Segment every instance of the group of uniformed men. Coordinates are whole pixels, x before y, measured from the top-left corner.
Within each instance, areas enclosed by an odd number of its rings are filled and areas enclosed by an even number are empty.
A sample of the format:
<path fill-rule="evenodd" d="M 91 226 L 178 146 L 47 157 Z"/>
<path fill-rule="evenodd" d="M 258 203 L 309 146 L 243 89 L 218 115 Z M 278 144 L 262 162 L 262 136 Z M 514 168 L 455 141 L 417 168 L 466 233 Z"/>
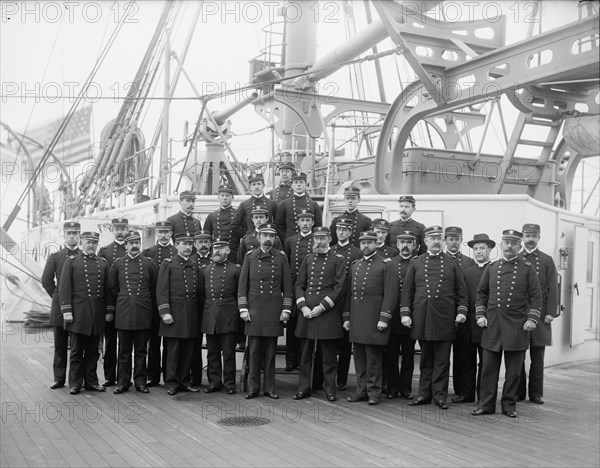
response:
<path fill-rule="evenodd" d="M 299 368 L 299 386 L 293 400 L 308 398 L 314 390 L 323 389 L 329 402 L 347 388 L 350 359 L 353 354 L 358 386 L 346 400 L 377 405 L 385 392 L 388 399 L 403 397 L 412 405 L 434 404 L 447 410 L 451 349 L 453 354 L 454 403 L 477 403 L 472 415 L 495 413 L 500 364 L 504 352 L 506 375 L 501 401 L 502 412 L 516 418 L 516 402 L 526 395 L 525 351 L 530 347 L 529 400 L 542 405 L 544 350 L 551 342 L 550 322 L 557 314 L 557 274 L 552 258 L 537 249 L 541 226 L 527 222 L 520 231 L 508 229 L 502 233 L 501 259 L 490 263 L 490 254 L 497 244 L 486 234 L 477 234 L 467 242 L 475 258 L 461 254 L 462 229 L 458 227 L 425 226 L 411 218 L 417 203 L 412 195 L 399 197 L 399 219 L 390 223 L 383 219 L 372 220 L 359 212 L 360 190 L 352 185 L 344 190 L 346 212 L 332 220 L 330 228 L 322 226 L 321 209 L 307 193 L 306 174 L 296 173 L 291 163 L 280 166 L 281 182 L 267 199 L 262 174 L 249 178 L 251 197 L 233 209 L 233 189 L 225 185 L 218 188 L 219 209 L 208 215 L 203 230 L 193 214 L 195 193 L 181 192 L 181 211 L 156 225 L 157 245 L 141 252 L 140 234 L 129 231 L 127 219 L 112 220 L 114 241 L 97 252 L 99 233 L 81 232 L 78 222 L 64 224 L 65 246 L 48 259 L 42 285 L 53 298 L 51 320 L 55 334 L 53 390 L 66 384 L 68 333 L 71 337 L 69 384 L 71 394 L 114 386 L 115 395 L 129 390 L 132 374 L 136 391 L 145 393 L 163 377 L 169 396 L 181 391 L 199 391 L 202 377 L 202 335 L 206 335 L 209 383 L 206 394 L 222 390 L 235 394 L 236 348 L 248 340 L 248 399 L 259 397 L 263 372 L 262 394 L 276 400 L 275 359 L 278 337 L 286 331 L 286 372 Z M 412 383 L 416 339 L 421 350 L 418 396 L 412 397 Z M 104 339 L 104 384 L 100 386 L 96 372 L 101 335 Z"/>

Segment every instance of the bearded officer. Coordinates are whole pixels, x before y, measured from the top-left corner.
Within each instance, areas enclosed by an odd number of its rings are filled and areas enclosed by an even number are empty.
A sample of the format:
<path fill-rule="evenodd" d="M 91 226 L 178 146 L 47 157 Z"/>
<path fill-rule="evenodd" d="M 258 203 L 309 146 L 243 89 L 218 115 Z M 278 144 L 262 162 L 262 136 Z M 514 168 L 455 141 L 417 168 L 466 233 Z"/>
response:
<path fill-rule="evenodd" d="M 81 236 L 81 254 L 69 257 L 65 261 L 59 284 L 59 297 L 65 330 L 71 332 L 71 342 L 69 384 L 71 394 L 78 394 L 84 384 L 86 390 L 104 391 L 106 387 L 99 385 L 97 374 L 98 348 L 100 337 L 106 323 L 114 320 L 114 299 L 108 286 L 109 266 L 105 259 L 95 254 L 100 236 L 98 232 L 83 232 Z"/>
<path fill-rule="evenodd" d="M 495 414 L 500 367 L 503 353 L 506 370 L 501 400 L 502 412 L 510 418 L 517 418 L 516 403 L 521 369 L 530 340 L 530 332 L 535 329 L 541 316 L 542 295 L 538 277 L 534 266 L 518 256 L 522 241 L 522 233 L 512 229 L 503 231 L 501 246 L 503 258 L 492 263 L 485 269 L 478 287 L 476 303 L 477 324 L 484 329 L 482 335 L 483 360 L 481 386 L 481 397 L 477 408 L 472 411 L 472 415 Z"/>
<path fill-rule="evenodd" d="M 59 284 L 63 266 L 67 258 L 82 253 L 78 246 L 80 239 L 80 224 L 76 222 L 65 222 L 63 226 L 64 242 L 64 246 L 57 252 L 52 253 L 48 258 L 43 271 L 41 282 L 43 287 L 52 299 L 50 319 L 50 324 L 53 328 L 54 340 L 54 348 L 53 369 L 54 381 L 50 387 L 51 389 L 55 389 L 63 387 L 66 381 L 66 374 L 68 359 L 68 344 L 69 334 L 64 328 L 64 322 L 60 307 L 59 294 Z"/>

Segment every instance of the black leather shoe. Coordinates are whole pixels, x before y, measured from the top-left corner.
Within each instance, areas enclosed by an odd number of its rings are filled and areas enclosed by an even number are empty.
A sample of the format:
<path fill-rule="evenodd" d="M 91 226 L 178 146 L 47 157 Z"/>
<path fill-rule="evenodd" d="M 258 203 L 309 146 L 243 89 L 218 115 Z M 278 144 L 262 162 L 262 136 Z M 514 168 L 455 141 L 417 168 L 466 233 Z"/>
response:
<path fill-rule="evenodd" d="M 296 365 L 291 364 L 287 364 L 285 367 L 285 371 L 288 372 L 290 372 L 298 368 L 298 366 Z"/>
<path fill-rule="evenodd" d="M 93 385 L 91 386 L 86 386 L 85 389 L 89 391 L 92 391 L 103 392 L 107 389 L 103 386 L 101 385 Z"/>
<path fill-rule="evenodd" d="M 201 391 L 196 387 L 191 385 L 189 386 L 184 387 L 184 391 L 197 393 L 197 392 Z"/>
<path fill-rule="evenodd" d="M 444 410 L 448 409 L 448 406 L 446 402 L 444 401 L 438 400 L 436 401 L 435 402 L 436 406 L 441 409 Z"/>
<path fill-rule="evenodd" d="M 273 392 L 264 392 L 263 395 L 266 396 L 267 396 L 272 399 L 279 399 L 279 395 Z"/>
<path fill-rule="evenodd" d="M 431 403 L 431 400 L 427 399 L 423 397 L 419 396 L 416 400 L 413 400 L 408 403 L 410 407 L 411 406 L 417 406 L 429 404 Z"/>
<path fill-rule="evenodd" d="M 410 392 L 400 392 L 401 399 L 402 398 L 409 400 L 413 400 L 414 398 L 413 394 Z"/>
<path fill-rule="evenodd" d="M 115 388 L 113 391 L 114 394 L 119 394 L 127 392 L 129 390 L 127 387 L 120 385 L 116 387 Z"/>
<path fill-rule="evenodd" d="M 312 395 L 309 393 L 302 392 L 298 392 L 292 397 L 294 401 L 295 400 L 301 400 L 307 398 L 308 398 Z"/>
<path fill-rule="evenodd" d="M 50 385 L 50 389 L 56 389 L 61 388 L 64 386 L 64 382 L 62 381 L 55 381 Z"/>
<path fill-rule="evenodd" d="M 485 408 L 477 408 L 473 410 L 472 409 L 471 414 L 475 416 L 479 416 L 489 414 L 494 414 L 494 413 L 484 409 Z"/>
<path fill-rule="evenodd" d="M 374 397 L 369 397 L 368 400 L 368 404 L 371 405 L 378 405 L 380 402 L 380 398 Z"/>
<path fill-rule="evenodd" d="M 146 394 L 149 393 L 149 390 L 147 386 L 142 385 L 140 386 L 136 386 L 135 388 L 137 392 L 144 393 Z"/>
<path fill-rule="evenodd" d="M 210 385 L 203 391 L 206 393 L 212 393 L 221 391 L 222 387 L 220 386 Z"/>
<path fill-rule="evenodd" d="M 171 396 L 173 396 L 177 394 L 177 389 L 175 388 L 170 388 L 167 390 L 167 394 Z"/>
<path fill-rule="evenodd" d="M 509 410 L 507 411 L 503 411 L 503 414 L 510 418 L 516 418 L 517 416 L 517 412 L 513 410 Z"/>
<path fill-rule="evenodd" d="M 539 405 L 544 404 L 544 402 L 542 398 L 543 397 L 537 396 L 529 399 L 532 403 L 541 404 Z"/>
<path fill-rule="evenodd" d="M 331 402 L 337 401 L 337 396 L 334 394 L 327 394 L 327 400 Z"/>
<path fill-rule="evenodd" d="M 464 396 L 458 396 L 451 399 L 452 404 L 453 403 L 471 403 L 475 401 L 473 397 L 473 399 L 469 398 L 465 398 Z"/>
<path fill-rule="evenodd" d="M 251 393 L 247 393 L 245 396 L 245 399 L 253 399 L 258 397 L 259 395 L 259 393 L 255 392 Z"/>
<path fill-rule="evenodd" d="M 227 394 L 235 394 L 236 392 L 237 391 L 233 388 L 231 388 L 227 390 Z"/>
<path fill-rule="evenodd" d="M 146 386 L 149 387 L 159 386 L 159 381 L 157 381 L 151 380 L 147 382 Z"/>
<path fill-rule="evenodd" d="M 357 394 L 356 393 L 347 397 L 347 401 L 350 402 L 357 402 L 366 401 L 368 400 L 368 396 L 367 395 L 363 395 Z"/>
<path fill-rule="evenodd" d="M 347 384 L 337 384 L 336 386 L 339 391 L 345 391 L 347 388 Z"/>
<path fill-rule="evenodd" d="M 116 381 L 108 380 L 107 380 L 101 385 L 104 387 L 111 387 L 116 385 Z"/>
<path fill-rule="evenodd" d="M 70 394 L 75 395 L 80 393 L 80 388 L 78 387 L 71 387 L 69 391 Z"/>
<path fill-rule="evenodd" d="M 393 399 L 397 397 L 398 396 L 398 392 L 392 392 L 394 391 L 387 393 L 387 399 Z"/>

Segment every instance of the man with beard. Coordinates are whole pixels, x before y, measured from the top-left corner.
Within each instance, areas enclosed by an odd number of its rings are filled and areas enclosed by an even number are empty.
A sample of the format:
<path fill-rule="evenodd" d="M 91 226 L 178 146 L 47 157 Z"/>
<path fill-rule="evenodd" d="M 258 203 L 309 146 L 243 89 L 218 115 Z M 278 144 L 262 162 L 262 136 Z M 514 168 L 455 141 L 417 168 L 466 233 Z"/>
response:
<path fill-rule="evenodd" d="M 229 238 L 215 238 L 212 247 L 212 261 L 201 269 L 199 275 L 199 296 L 205 298 L 203 308 L 202 323 L 200 332 L 206 334 L 208 367 L 207 371 L 209 386 L 205 389 L 205 393 L 213 393 L 221 390 L 224 384 L 228 394 L 235 394 L 236 361 L 235 350 L 239 316 L 237 306 L 237 291 L 239 279 L 240 266 L 232 263 L 227 259 L 230 251 Z"/>
<path fill-rule="evenodd" d="M 205 221 L 203 229 L 209 233 L 212 238 L 229 238 L 231 243 L 230 247 L 229 260 L 234 263 L 237 255 L 239 244 L 239 237 L 233 235 L 233 229 L 232 224 L 235 211 L 232 205 L 234 194 L 234 189 L 230 186 L 225 184 L 218 187 L 218 200 L 220 205 L 219 209 L 209 214 Z"/>
<path fill-rule="evenodd" d="M 117 377 L 117 332 L 114 325 L 114 320 L 106 323 L 104 330 L 104 346 L 103 367 L 105 379 L 103 386 L 108 387 L 115 385 Z M 111 243 L 99 249 L 98 256 L 106 260 L 110 269 L 115 261 L 126 254 L 124 239 L 129 231 L 128 224 L 128 220 L 124 218 L 116 218 L 112 220 L 112 230 L 115 240 Z"/>
<path fill-rule="evenodd" d="M 345 218 L 339 218 L 336 222 L 337 242 L 332 248 L 334 252 L 343 256 L 345 261 L 345 274 L 348 275 L 350 266 L 353 262 L 362 256 L 361 250 L 349 241 L 353 235 L 353 221 Z M 338 341 L 337 383 L 337 390 L 344 391 L 347 387 L 347 382 L 352 352 L 352 345 L 349 339 L 349 332 L 343 328 L 343 336 Z M 358 234 L 356 237 L 358 242 Z"/>
<path fill-rule="evenodd" d="M 255 227 L 255 228 L 252 232 L 248 232 L 241 240 L 237 256 L 237 263 L 242 264 L 246 255 L 251 251 L 254 250 L 260 246 L 259 237 L 259 230 L 261 226 L 267 223 L 268 216 L 269 212 L 265 207 L 258 206 L 252 210 L 252 221 Z M 278 250 L 282 250 L 282 245 L 278 237 L 272 247 Z"/>
<path fill-rule="evenodd" d="M 286 199 L 292 196 L 293 191 L 291 187 L 292 177 L 295 173 L 295 166 L 290 162 L 284 162 L 279 167 L 280 182 L 278 186 L 271 191 L 270 197 L 277 205 Z"/>
<path fill-rule="evenodd" d="M 473 265 L 462 268 L 468 296 L 468 307 L 467 320 L 463 323 L 458 325 L 456 340 L 454 344 L 454 367 L 458 368 L 454 376 L 456 389 L 456 376 L 460 376 L 459 386 L 461 393 L 450 401 L 454 403 L 467 403 L 474 402 L 476 394 L 479 402 L 481 381 L 481 366 L 482 354 L 481 341 L 482 329 L 477 325 L 476 310 L 476 294 L 480 280 L 487 266 L 490 262 L 489 258 L 492 250 L 496 245 L 494 241 L 490 239 L 487 234 L 476 234 L 468 244 L 473 250 L 475 260 Z M 481 364 L 477 365 L 477 355 Z"/>
<path fill-rule="evenodd" d="M 193 212 L 196 196 L 194 192 L 190 191 L 184 191 L 180 193 L 180 211 L 166 219 L 173 227 L 174 235 L 179 234 L 184 234 L 193 235 L 193 233 L 201 229 L 200 221 L 193 216 Z"/>
<path fill-rule="evenodd" d="M 351 244 L 358 248 L 359 246 L 359 242 L 358 238 L 360 233 L 370 230 L 372 227 L 372 223 L 369 217 L 366 216 L 359 212 L 358 205 L 360 202 L 360 188 L 353 186 L 344 188 L 344 199 L 346 206 L 345 212 L 341 215 L 333 219 L 330 228 L 332 235 L 332 244 L 334 245 L 338 242 L 337 233 L 337 226 L 340 219 L 343 219 L 351 223 L 350 228 L 351 235 L 349 240 Z"/>
<path fill-rule="evenodd" d="M 391 240 L 396 239 L 399 233 L 406 231 L 410 231 L 416 234 L 417 238 L 417 245 L 418 249 L 416 253 L 418 255 L 425 253 L 427 249 L 424 240 L 424 233 L 425 225 L 412 219 L 416 206 L 415 198 L 411 195 L 404 195 L 399 197 L 399 210 L 400 218 L 397 220 L 390 223 L 390 230 L 389 234 Z"/>
<path fill-rule="evenodd" d="M 81 236 L 81 254 L 69 257 L 65 261 L 59 284 L 59 299 L 65 330 L 71 333 L 71 342 L 69 384 L 71 394 L 78 394 L 84 384 L 86 390 L 97 391 L 105 391 L 105 386 L 99 385 L 97 374 L 97 363 L 99 356 L 98 345 L 105 323 L 114 320 L 114 299 L 108 285 L 109 267 L 107 261 L 95 254 L 100 236 L 97 232 L 83 232 Z"/>
<path fill-rule="evenodd" d="M 311 377 L 313 373 L 313 357 L 319 348 L 322 359 L 323 385 L 328 401 L 336 401 L 336 362 L 337 340 L 343 336 L 343 332 L 341 319 L 346 266 L 344 257 L 330 249 L 331 235 L 327 227 L 317 227 L 314 233 L 313 253 L 307 255 L 302 264 L 295 283 L 297 308 L 299 312 L 295 334 L 301 341 L 301 351 L 299 385 L 299 390 L 292 399 L 297 400 L 309 397 L 311 393 Z"/>
<path fill-rule="evenodd" d="M 150 393 L 146 385 L 147 380 L 146 359 L 148 342 L 154 310 L 153 304 L 156 291 L 156 285 L 158 269 L 154 261 L 140 254 L 141 238 L 138 232 L 131 232 L 124 240 L 127 251 L 127 255 L 117 260 L 111 268 L 109 284 L 112 292 L 116 299 L 115 324 L 119 338 L 119 367 L 118 384 L 112 393 L 119 394 L 129 390 L 132 373 L 132 361 L 131 354 L 134 350 L 134 360 L 133 373 L 135 389 L 142 393 Z"/>
<path fill-rule="evenodd" d="M 241 269 L 238 293 L 238 306 L 241 318 L 245 321 L 245 332 L 248 337 L 248 359 L 249 363 L 248 392 L 244 398 L 251 399 L 259 395 L 261 369 L 264 365 L 264 394 L 272 399 L 278 398 L 275 388 L 275 355 L 278 336 L 283 336 L 283 325 L 290 317 L 292 302 L 292 286 L 287 259 L 284 253 L 272 248 L 277 234 L 273 224 L 266 224 L 261 227 L 259 237 L 260 247 L 247 255 Z"/>
<path fill-rule="evenodd" d="M 467 295 L 465 283 L 458 263 L 442 252 L 442 243 L 443 229 L 436 225 L 425 229 L 425 241 L 428 251 L 416 258 L 409 264 L 402 288 L 400 313 L 402 325 L 411 328 L 411 338 L 419 341 L 421 349 L 419 391 L 419 397 L 408 404 L 412 406 L 428 404 L 433 400 L 440 409 L 447 409 L 447 397 L 449 378 L 451 343 L 456 335 L 456 324 L 465 322 L 467 311 Z"/>
<path fill-rule="evenodd" d="M 162 365 L 163 373 L 163 379 L 166 380 L 166 376 L 163 371 L 166 369 L 166 347 L 161 354 L 162 337 L 159 336 L 159 331 L 161 320 L 160 315 L 157 308 L 155 294 L 152 299 L 155 310 L 154 311 L 148 347 L 148 363 L 147 368 L 148 378 L 147 387 L 156 386 L 160 384 L 161 368 Z M 155 223 L 155 228 L 157 241 L 156 245 L 142 251 L 142 255 L 152 259 L 159 269 L 164 260 L 172 257 L 178 253 L 171 241 L 173 230 L 172 224 L 167 221 L 159 221 Z"/>
<path fill-rule="evenodd" d="M 310 198 L 307 192 L 307 176 L 303 173 L 297 173 L 292 178 L 292 184 L 293 192 L 292 196 L 281 202 L 278 206 L 275 222 L 281 242 L 285 245 L 285 240 L 290 237 L 296 234 L 300 231 L 297 221 L 299 213 L 309 211 L 313 213 L 314 217 L 314 227 L 318 227 L 322 225 L 322 217 L 321 210 L 316 201 Z"/>
<path fill-rule="evenodd" d="M 528 395 L 531 402 L 538 404 L 543 404 L 544 357 L 546 346 L 552 345 L 552 336 L 551 323 L 558 314 L 558 284 L 556 267 L 552 257 L 537 249 L 540 238 L 541 229 L 538 224 L 528 223 L 523 226 L 524 249 L 519 254 L 522 259 L 530 263 L 535 267 L 539 280 L 542 293 L 542 303 L 541 316 L 537 327 L 531 332 L 530 353 L 531 364 L 529 374 L 530 378 Z M 527 384 L 527 377 L 524 363 L 521 370 L 521 378 L 519 388 L 519 399 L 525 399 Z"/>
<path fill-rule="evenodd" d="M 361 234 L 359 238 L 363 257 L 353 263 L 347 280 L 345 310 L 343 314 L 343 327 L 350 332 L 350 340 L 353 344 L 357 381 L 356 393 L 346 398 L 348 402 L 368 401 L 369 405 L 379 405 L 382 389 L 382 354 L 389 338 L 389 324 L 396 293 L 393 270 L 390 265 L 390 260 L 382 258 L 376 251 L 376 235 L 372 230 Z"/>
<path fill-rule="evenodd" d="M 414 368 L 415 340 L 410 337 L 410 329 L 401 324 L 400 315 L 400 301 L 404 280 L 410 263 L 415 256 L 416 248 L 416 235 L 410 231 L 406 231 L 398 235 L 397 246 L 400 254 L 391 260 L 391 266 L 396 275 L 395 281 L 397 288 L 396 306 L 394 310 L 390 324 L 391 331 L 388 345 L 384 351 L 383 359 L 384 387 L 387 386 L 387 399 L 393 399 L 399 395 L 404 399 L 412 400 L 412 380 Z M 400 370 L 398 364 L 400 356 L 400 347 L 402 351 L 402 358 Z"/>
<path fill-rule="evenodd" d="M 180 389 L 195 392 L 200 391 L 195 387 L 191 386 L 189 378 L 194 344 L 194 338 L 198 335 L 201 311 L 201 301 L 198 295 L 199 280 L 198 267 L 196 263 L 190 259 L 192 253 L 193 243 L 192 237 L 185 234 L 176 234 L 175 239 L 175 246 L 178 254 L 171 259 L 166 259 L 160 266 L 157 283 L 157 298 L 158 308 L 162 321 L 159 334 L 165 338 L 167 351 L 166 385 L 168 395 L 175 395 Z"/>
<path fill-rule="evenodd" d="M 65 222 L 63 226 L 64 242 L 64 246 L 57 252 L 53 253 L 49 256 L 43 271 L 41 282 L 43 287 L 52 299 L 50 318 L 49 324 L 53 326 L 54 338 L 54 349 L 53 370 L 54 380 L 50 388 L 55 389 L 63 387 L 66 380 L 66 374 L 68 355 L 68 342 L 69 334 L 64 328 L 64 322 L 60 307 L 59 294 L 59 286 L 62 269 L 67 258 L 77 255 L 82 251 L 78 248 L 80 233 L 80 224 L 76 222 Z"/>
<path fill-rule="evenodd" d="M 387 245 L 388 240 L 389 228 L 390 224 L 386 219 L 378 218 L 373 221 L 373 230 L 377 236 L 376 248 L 379 255 L 385 258 L 391 258 L 395 257 L 399 254 L 398 250 L 394 247 Z"/>
<path fill-rule="evenodd" d="M 477 408 L 471 412 L 475 416 L 495 413 L 499 374 L 503 352 L 506 372 L 501 401 L 502 413 L 511 418 L 517 418 L 516 404 L 521 370 L 530 340 L 530 332 L 535 329 L 541 316 L 542 296 L 538 276 L 534 266 L 518 256 L 522 240 L 522 233 L 511 229 L 503 231 L 501 246 L 503 257 L 489 265 L 484 271 L 478 287 L 476 303 L 477 324 L 484 329 L 482 335 L 483 360 L 480 399 Z"/>
<path fill-rule="evenodd" d="M 258 207 L 262 207 L 266 209 L 268 213 L 267 217 L 267 221 L 271 223 L 275 218 L 277 210 L 277 203 L 269 198 L 265 197 L 264 192 L 265 185 L 263 174 L 253 174 L 248 178 L 251 196 L 250 198 L 240 203 L 235 213 L 232 223 L 234 234 L 241 238 L 246 234 L 255 230 L 255 227 L 252 220 L 252 211 Z"/>

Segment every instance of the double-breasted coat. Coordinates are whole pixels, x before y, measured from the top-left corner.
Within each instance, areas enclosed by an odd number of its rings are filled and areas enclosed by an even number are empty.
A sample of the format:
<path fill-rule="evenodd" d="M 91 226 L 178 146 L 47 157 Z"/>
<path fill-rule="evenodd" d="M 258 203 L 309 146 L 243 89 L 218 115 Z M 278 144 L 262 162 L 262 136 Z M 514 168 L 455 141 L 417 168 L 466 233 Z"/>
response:
<path fill-rule="evenodd" d="M 70 249 L 64 245 L 58 252 L 54 252 L 49 256 L 44 268 L 41 279 L 42 286 L 52 299 L 49 325 L 54 326 L 63 327 L 63 317 L 61 312 L 59 296 L 59 286 L 62 269 L 67 258 L 81 253 L 80 248 Z"/>
<path fill-rule="evenodd" d="M 306 193 L 300 196 L 293 194 L 288 198 L 283 200 L 277 207 L 277 213 L 275 219 L 275 223 L 278 234 L 283 243 L 289 237 L 300 232 L 297 223 L 297 216 L 303 211 L 311 211 L 314 215 L 314 227 L 322 226 L 322 215 L 321 210 L 317 203 Z"/>
<path fill-rule="evenodd" d="M 483 329 L 477 325 L 476 308 L 476 296 L 479 283 L 484 272 L 490 262 L 485 263 L 482 267 L 475 262 L 470 266 L 463 268 L 463 276 L 467 290 L 468 304 L 467 320 L 457 326 L 456 341 L 466 343 L 473 343 L 480 344 Z"/>
<path fill-rule="evenodd" d="M 204 298 L 203 310 L 201 326 L 201 332 L 209 335 L 229 333 L 238 333 L 239 314 L 237 304 L 237 293 L 241 267 L 227 260 L 221 263 L 211 262 L 200 269 L 199 280 L 200 296 Z"/>
<path fill-rule="evenodd" d="M 332 245 L 338 243 L 337 234 L 337 224 L 340 219 L 346 219 L 352 221 L 352 232 L 349 238 L 349 242 L 356 247 L 359 248 L 359 237 L 361 232 L 371 230 L 372 226 L 372 222 L 370 218 L 360 213 L 358 209 L 351 211 L 346 210 L 343 214 L 334 218 L 330 226 L 330 230 L 332 235 Z"/>
<path fill-rule="evenodd" d="M 197 231 L 201 229 L 201 225 L 199 220 L 192 215 L 188 215 L 180 210 L 179 212 L 167 218 L 167 220 L 172 224 L 173 228 L 173 235 L 182 233 L 192 235 Z"/>
<path fill-rule="evenodd" d="M 418 250 L 417 254 L 424 254 L 427 250 L 424 240 L 424 235 L 425 225 L 411 218 L 405 221 L 404 222 L 401 218 L 390 223 L 390 228 L 387 242 L 393 246 L 396 243 L 398 235 L 406 231 L 411 231 L 417 235 L 417 244 Z"/>

